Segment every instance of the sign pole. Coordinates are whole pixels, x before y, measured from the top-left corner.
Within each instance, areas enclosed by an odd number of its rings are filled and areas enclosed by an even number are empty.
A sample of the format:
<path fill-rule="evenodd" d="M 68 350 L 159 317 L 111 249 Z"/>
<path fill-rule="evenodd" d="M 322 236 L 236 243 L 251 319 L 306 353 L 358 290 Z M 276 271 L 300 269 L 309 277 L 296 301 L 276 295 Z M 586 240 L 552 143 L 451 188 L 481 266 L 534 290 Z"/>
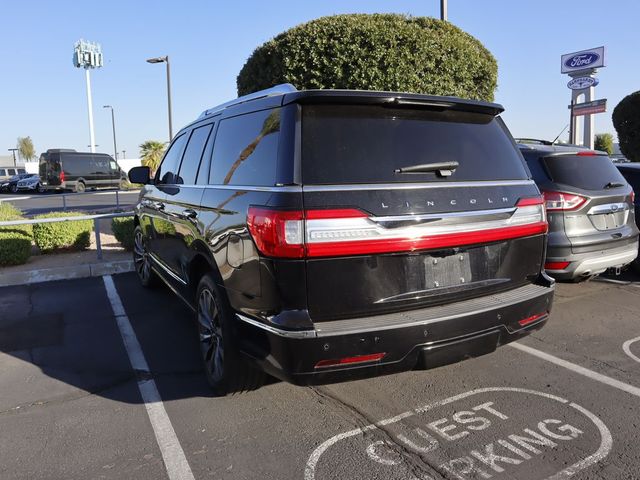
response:
<path fill-rule="evenodd" d="M 89 127 L 90 131 L 90 144 L 91 152 L 95 154 L 95 140 L 94 127 L 92 105 L 91 83 L 90 80 L 90 73 L 89 69 L 85 69 L 86 77 L 87 98 L 88 106 Z"/>

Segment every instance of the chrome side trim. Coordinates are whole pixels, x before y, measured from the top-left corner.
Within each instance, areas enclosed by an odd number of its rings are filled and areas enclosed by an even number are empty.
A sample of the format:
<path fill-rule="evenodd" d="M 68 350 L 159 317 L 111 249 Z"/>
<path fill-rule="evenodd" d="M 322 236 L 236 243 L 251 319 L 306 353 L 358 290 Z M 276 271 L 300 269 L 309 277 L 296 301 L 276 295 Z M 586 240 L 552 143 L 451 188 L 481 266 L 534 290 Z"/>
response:
<path fill-rule="evenodd" d="M 258 328 L 282 337 L 289 338 L 314 338 L 317 336 L 317 332 L 314 330 L 309 330 L 293 331 L 281 329 L 258 321 L 238 313 L 235 313 L 238 319 Z"/>
<path fill-rule="evenodd" d="M 204 185 L 191 185 L 181 184 L 175 186 L 182 188 L 187 187 L 193 189 L 216 189 L 240 191 L 250 191 L 273 192 L 291 192 L 298 193 L 302 192 L 302 186 L 259 186 L 237 185 L 216 185 L 212 184 Z"/>
<path fill-rule="evenodd" d="M 493 187 L 510 186 L 521 186 L 536 185 L 532 180 L 508 180 L 504 181 L 485 181 L 463 182 L 448 182 L 401 183 L 359 184 L 329 185 L 307 185 L 302 187 L 302 192 L 350 191 L 371 190 L 397 190 L 420 189 L 449 188 Z"/>
<path fill-rule="evenodd" d="M 159 268 L 161 268 L 163 272 L 164 272 L 177 281 L 184 285 L 187 285 L 187 282 L 181 278 L 169 269 L 157 258 L 155 254 L 149 252 L 149 256 Z"/>

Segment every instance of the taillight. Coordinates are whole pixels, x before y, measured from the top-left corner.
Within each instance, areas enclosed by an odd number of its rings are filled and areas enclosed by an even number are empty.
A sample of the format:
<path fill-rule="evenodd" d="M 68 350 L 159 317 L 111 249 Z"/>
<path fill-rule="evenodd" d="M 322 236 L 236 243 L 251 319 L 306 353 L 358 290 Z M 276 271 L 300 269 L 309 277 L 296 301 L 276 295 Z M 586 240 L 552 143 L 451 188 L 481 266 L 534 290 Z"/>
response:
<path fill-rule="evenodd" d="M 65 180 L 65 175 L 64 171 L 61 171 L 59 177 L 61 182 L 64 182 Z"/>
<path fill-rule="evenodd" d="M 630 203 L 633 205 L 635 202 L 635 193 L 632 189 L 630 196 Z"/>
<path fill-rule="evenodd" d="M 569 211 L 577 209 L 583 205 L 587 200 L 587 198 L 574 194 L 564 192 L 550 191 L 543 191 L 543 194 L 547 211 Z"/>
<path fill-rule="evenodd" d="M 598 153 L 594 151 L 589 150 L 587 151 L 581 151 L 576 154 L 578 156 L 594 156 L 598 155 Z"/>
<path fill-rule="evenodd" d="M 543 313 L 538 314 L 519 320 L 518 322 L 520 326 L 525 326 L 535 322 L 547 315 L 547 311 Z"/>
<path fill-rule="evenodd" d="M 437 249 L 492 242 L 547 233 L 546 215 L 542 197 L 522 198 L 508 218 L 500 218 L 477 222 L 439 222 L 437 218 L 421 222 L 416 217 L 416 223 L 407 226 L 386 228 L 385 217 L 372 217 L 359 209 L 319 209 L 302 211 L 280 210 L 251 206 L 248 211 L 247 220 L 249 230 L 259 251 L 266 256 L 284 258 L 328 257 L 384 253 L 409 252 L 419 250 Z"/>

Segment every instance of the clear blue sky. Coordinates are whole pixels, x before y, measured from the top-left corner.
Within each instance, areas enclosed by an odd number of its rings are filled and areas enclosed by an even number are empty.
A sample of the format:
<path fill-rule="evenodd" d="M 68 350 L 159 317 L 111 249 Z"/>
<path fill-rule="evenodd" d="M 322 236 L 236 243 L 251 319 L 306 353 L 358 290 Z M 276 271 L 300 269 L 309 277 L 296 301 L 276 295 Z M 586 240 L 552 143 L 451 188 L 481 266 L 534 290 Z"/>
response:
<path fill-rule="evenodd" d="M 0 31 L 0 58 L 3 70 L 0 79 L 0 156 L 15 145 L 17 136 L 31 135 L 38 152 L 59 146 L 86 151 L 89 141 L 84 74 L 72 66 L 73 43 L 81 38 L 102 43 L 106 65 L 92 75 L 97 150 L 112 153 L 111 118 L 103 104 L 115 106 L 119 152 L 126 149 L 128 158 L 138 156 L 138 145 L 146 139 L 167 140 L 166 88 L 164 65 L 145 64 L 145 58 L 169 54 L 171 60 L 175 131 L 198 116 L 202 110 L 236 96 L 235 80 L 238 72 L 255 47 L 290 27 L 318 17 L 340 13 L 396 12 L 420 16 L 439 16 L 439 1 L 324 0 L 320 2 L 279 0 L 219 2 L 131 1 L 86 2 L 24 0 L 3 3 L 3 25 Z M 607 67 L 600 70 L 596 95 L 609 101 L 609 112 L 596 116 L 596 132 L 615 132 L 609 119 L 614 106 L 625 95 L 640 88 L 640 66 L 638 32 L 640 2 L 632 0 L 598 1 L 449 0 L 449 20 L 484 43 L 499 61 L 499 83 L 495 100 L 507 107 L 504 117 L 514 136 L 553 138 L 568 122 L 569 91 L 566 76 L 560 74 L 560 54 L 603 45 L 607 47 Z M 578 13 L 572 6 L 582 6 Z"/>

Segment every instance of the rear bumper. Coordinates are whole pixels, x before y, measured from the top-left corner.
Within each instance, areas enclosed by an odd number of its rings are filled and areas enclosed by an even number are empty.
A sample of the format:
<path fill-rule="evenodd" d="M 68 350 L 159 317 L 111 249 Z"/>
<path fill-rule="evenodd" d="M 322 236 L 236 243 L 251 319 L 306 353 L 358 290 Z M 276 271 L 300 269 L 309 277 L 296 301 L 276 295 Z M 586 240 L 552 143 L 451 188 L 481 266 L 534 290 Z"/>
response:
<path fill-rule="evenodd" d="M 241 350 L 266 372 L 283 380 L 297 384 L 314 384 L 362 378 L 418 368 L 432 368 L 492 352 L 499 346 L 518 339 L 542 327 L 546 321 L 552 305 L 554 288 L 552 279 L 544 285 L 532 284 L 509 291 L 435 307 L 372 317 L 324 322 L 317 322 L 314 330 L 281 330 L 239 314 L 237 325 Z M 381 360 L 374 362 L 317 368 L 317 362 L 385 353 Z M 524 325 L 518 323 L 524 319 L 534 319 Z"/>
<path fill-rule="evenodd" d="M 600 250 L 588 253 L 574 254 L 562 257 L 554 256 L 554 250 L 549 248 L 546 262 L 571 262 L 565 269 L 557 270 L 547 270 L 547 273 L 557 279 L 562 280 L 574 279 L 579 277 L 596 275 L 605 271 L 609 268 L 621 267 L 630 263 L 638 256 L 639 243 L 637 236 L 635 240 L 621 247 L 611 248 L 604 248 Z"/>

